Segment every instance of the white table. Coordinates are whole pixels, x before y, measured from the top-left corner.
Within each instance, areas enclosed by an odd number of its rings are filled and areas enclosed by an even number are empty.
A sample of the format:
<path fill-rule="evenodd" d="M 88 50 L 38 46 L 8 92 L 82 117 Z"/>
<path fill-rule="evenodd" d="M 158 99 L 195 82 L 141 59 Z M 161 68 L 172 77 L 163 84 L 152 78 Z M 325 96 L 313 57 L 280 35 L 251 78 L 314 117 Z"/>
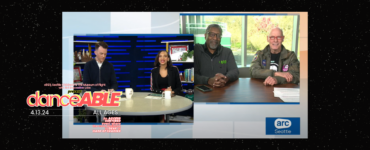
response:
<path fill-rule="evenodd" d="M 103 114 L 105 110 L 111 110 L 115 112 L 116 110 L 119 114 L 112 114 L 115 115 L 127 115 L 136 116 L 157 115 L 161 115 L 166 114 L 166 122 L 169 122 L 169 118 L 168 114 L 176 113 L 179 112 L 184 111 L 191 108 L 193 103 L 190 99 L 180 96 L 177 95 L 173 97 L 169 100 L 163 99 L 165 98 L 159 99 L 155 99 L 145 98 L 151 92 L 134 92 L 134 93 L 131 99 L 127 100 L 124 100 L 127 98 L 121 98 L 120 102 L 120 106 L 116 107 L 87 107 L 88 110 L 97 110 L 101 112 Z M 101 120 L 104 117 L 102 116 Z"/>

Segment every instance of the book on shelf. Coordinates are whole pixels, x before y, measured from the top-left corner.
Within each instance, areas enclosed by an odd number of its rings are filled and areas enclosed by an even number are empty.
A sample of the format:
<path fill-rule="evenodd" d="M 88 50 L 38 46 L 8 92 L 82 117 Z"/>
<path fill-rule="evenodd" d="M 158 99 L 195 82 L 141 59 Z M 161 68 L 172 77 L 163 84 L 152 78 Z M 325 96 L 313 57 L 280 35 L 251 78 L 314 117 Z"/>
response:
<path fill-rule="evenodd" d="M 195 67 L 191 68 L 191 81 L 194 82 L 194 68 Z"/>
<path fill-rule="evenodd" d="M 184 72 L 184 81 L 187 82 L 194 82 L 194 68 L 190 68 L 192 69 L 185 69 Z"/>
<path fill-rule="evenodd" d="M 187 81 L 190 82 L 191 80 L 191 70 L 190 69 L 186 69 L 187 71 Z"/>
<path fill-rule="evenodd" d="M 192 74 L 191 69 L 188 69 L 189 74 L 188 79 L 189 83 L 191 80 L 191 78 Z"/>
<path fill-rule="evenodd" d="M 184 79 L 186 80 L 183 80 L 187 82 L 188 80 L 188 73 L 186 68 L 184 71 Z"/>

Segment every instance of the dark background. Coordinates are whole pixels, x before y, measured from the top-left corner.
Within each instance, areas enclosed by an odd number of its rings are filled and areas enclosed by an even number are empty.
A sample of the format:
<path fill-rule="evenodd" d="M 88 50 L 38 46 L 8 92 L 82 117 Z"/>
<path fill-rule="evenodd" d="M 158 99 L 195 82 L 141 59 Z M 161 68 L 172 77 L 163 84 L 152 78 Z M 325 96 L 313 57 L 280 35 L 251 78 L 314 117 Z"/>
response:
<path fill-rule="evenodd" d="M 186 149 L 198 146 L 206 148 L 277 149 L 332 149 L 337 148 L 369 149 L 369 115 L 370 109 L 369 94 L 367 86 L 369 82 L 370 51 L 369 46 L 369 1 L 351 1 L 337 2 L 328 0 L 319 2 L 307 1 L 276 1 L 272 2 L 264 1 L 253 2 L 225 1 L 198 1 L 189 5 L 190 1 L 177 3 L 173 1 L 119 2 L 104 1 L 94 2 L 90 1 L 86 3 L 82 2 L 60 3 L 47 0 L 43 2 L 30 2 L 26 1 L 14 2 L 7 1 L 1 4 L 1 61 L 2 67 L 0 84 L 2 89 L 1 106 L 1 142 L 5 149 L 55 149 L 59 148 L 86 149 L 121 147 L 126 149 L 143 148 L 161 149 L 166 148 L 181 148 Z M 138 11 L 183 11 L 187 10 L 208 11 L 293 11 L 308 11 L 308 38 L 309 42 L 308 71 L 308 100 L 309 104 L 308 113 L 308 139 L 262 139 L 258 140 L 244 139 L 210 139 L 191 139 L 181 140 L 145 139 L 141 140 L 121 139 L 77 139 L 62 139 L 62 117 L 29 117 L 30 109 L 26 103 L 27 96 L 39 89 L 43 93 L 61 94 L 61 90 L 57 90 L 53 87 L 44 87 L 44 83 L 62 83 L 62 11 L 91 11 Z M 62 111 L 57 108 L 53 108 L 49 115 L 60 115 Z"/>

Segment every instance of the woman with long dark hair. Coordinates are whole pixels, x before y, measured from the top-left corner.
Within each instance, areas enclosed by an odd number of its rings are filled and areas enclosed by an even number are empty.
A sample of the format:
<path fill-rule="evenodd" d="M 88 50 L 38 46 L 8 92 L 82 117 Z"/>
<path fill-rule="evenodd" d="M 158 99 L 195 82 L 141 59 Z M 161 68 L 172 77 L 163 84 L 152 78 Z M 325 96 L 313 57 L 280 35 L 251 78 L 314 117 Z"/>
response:
<path fill-rule="evenodd" d="M 151 72 L 151 88 L 150 86 L 151 91 L 157 93 L 161 93 L 164 91 L 172 91 L 172 95 L 177 94 L 177 95 L 181 94 L 182 87 L 181 80 L 179 75 L 179 71 L 177 67 L 172 65 L 172 63 L 171 59 L 169 55 L 166 51 L 159 51 L 155 59 L 154 66 L 154 67 Z"/>
<path fill-rule="evenodd" d="M 169 55 L 166 51 L 159 51 L 155 59 L 154 66 L 155 67 L 151 70 L 150 87 L 151 91 L 155 93 L 161 93 L 165 91 L 171 91 L 172 95 L 172 96 L 181 94 L 182 86 L 179 74 L 179 71 L 177 67 L 172 65 L 171 59 Z M 138 118 L 140 118 L 140 122 L 164 122 L 164 115 L 157 115 L 155 116 L 142 116 Z"/>

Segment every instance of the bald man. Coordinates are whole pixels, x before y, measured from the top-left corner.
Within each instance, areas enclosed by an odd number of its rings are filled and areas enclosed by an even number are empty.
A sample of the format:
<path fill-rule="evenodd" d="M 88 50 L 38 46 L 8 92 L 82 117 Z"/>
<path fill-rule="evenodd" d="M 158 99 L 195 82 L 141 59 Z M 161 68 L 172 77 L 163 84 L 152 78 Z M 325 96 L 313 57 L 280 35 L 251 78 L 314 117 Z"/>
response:
<path fill-rule="evenodd" d="M 267 37 L 267 41 L 269 44 L 262 50 L 257 51 L 255 55 L 251 64 L 251 78 L 261 78 L 265 79 L 264 84 L 273 86 L 277 84 L 292 83 L 298 84 L 300 79 L 300 64 L 295 53 L 286 49 L 282 44 L 284 38 L 283 31 L 279 28 L 273 28 L 270 33 Z"/>

